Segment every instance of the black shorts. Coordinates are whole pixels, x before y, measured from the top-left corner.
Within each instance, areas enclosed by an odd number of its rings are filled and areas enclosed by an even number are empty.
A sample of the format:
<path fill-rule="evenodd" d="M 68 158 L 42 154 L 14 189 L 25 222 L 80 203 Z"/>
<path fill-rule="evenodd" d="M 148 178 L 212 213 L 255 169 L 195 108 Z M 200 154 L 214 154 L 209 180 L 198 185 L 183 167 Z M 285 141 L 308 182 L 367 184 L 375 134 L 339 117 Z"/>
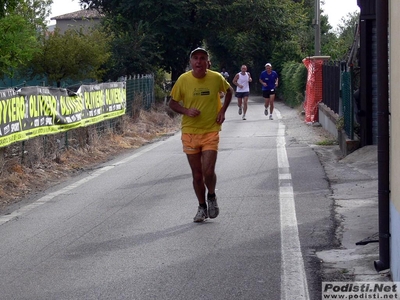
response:
<path fill-rule="evenodd" d="M 266 98 L 270 98 L 270 95 L 275 95 L 275 89 L 271 89 L 273 90 L 263 90 L 263 97 Z"/>
<path fill-rule="evenodd" d="M 242 98 L 247 97 L 249 96 L 249 92 L 236 92 L 235 95 L 236 98 Z"/>

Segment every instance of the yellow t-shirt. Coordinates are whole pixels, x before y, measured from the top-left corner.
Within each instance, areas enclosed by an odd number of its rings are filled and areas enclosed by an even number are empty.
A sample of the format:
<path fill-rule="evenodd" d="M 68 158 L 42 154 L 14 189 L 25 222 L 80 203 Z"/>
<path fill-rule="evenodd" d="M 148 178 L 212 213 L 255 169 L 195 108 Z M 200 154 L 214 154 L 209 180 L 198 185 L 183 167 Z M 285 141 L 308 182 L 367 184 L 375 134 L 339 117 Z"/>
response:
<path fill-rule="evenodd" d="M 183 114 L 182 121 L 182 133 L 186 133 L 201 134 L 210 132 L 221 131 L 221 125 L 216 122 L 217 115 L 221 108 L 221 102 L 219 92 L 226 92 L 230 85 L 223 77 L 220 73 L 209 70 L 207 70 L 206 76 L 200 79 L 194 77 L 191 71 L 186 72 L 180 76 L 174 85 L 170 94 L 172 98 L 171 101 L 181 102 L 184 108 L 197 108 L 201 113 L 196 117 L 190 117 Z"/>

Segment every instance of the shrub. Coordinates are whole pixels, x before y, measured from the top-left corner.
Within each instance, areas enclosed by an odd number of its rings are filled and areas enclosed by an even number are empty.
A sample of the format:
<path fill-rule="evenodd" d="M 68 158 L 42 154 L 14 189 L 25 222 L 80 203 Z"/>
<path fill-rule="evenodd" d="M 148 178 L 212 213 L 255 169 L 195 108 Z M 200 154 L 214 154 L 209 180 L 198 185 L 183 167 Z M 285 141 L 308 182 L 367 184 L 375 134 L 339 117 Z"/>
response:
<path fill-rule="evenodd" d="M 293 62 L 288 62 L 283 65 L 282 74 L 280 82 L 281 97 L 285 102 L 288 106 L 295 107 L 299 105 L 303 102 L 307 78 L 307 70 L 303 63 Z"/>

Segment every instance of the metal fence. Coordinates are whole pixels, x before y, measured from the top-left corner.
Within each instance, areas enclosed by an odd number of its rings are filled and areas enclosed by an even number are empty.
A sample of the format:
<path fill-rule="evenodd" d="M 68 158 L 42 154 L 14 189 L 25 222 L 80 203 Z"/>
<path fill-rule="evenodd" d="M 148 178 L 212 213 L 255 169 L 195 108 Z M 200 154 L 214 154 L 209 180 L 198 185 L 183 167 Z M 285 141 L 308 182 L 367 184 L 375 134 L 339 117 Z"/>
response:
<path fill-rule="evenodd" d="M 354 72 L 352 67 L 347 67 L 346 62 L 341 62 L 327 61 L 323 67 L 323 97 L 322 102 L 341 118 L 343 118 L 343 128 L 350 139 L 354 139 L 355 120 L 354 107 L 355 102 L 354 95 Z"/>
<path fill-rule="evenodd" d="M 347 135 L 350 139 L 354 139 L 354 102 L 353 98 L 352 75 L 352 69 L 348 70 L 345 64 L 342 64 L 341 71 L 341 92 L 343 112 L 344 124 L 344 129 Z"/>
<path fill-rule="evenodd" d="M 34 166 L 37 161 L 50 157 L 55 160 L 59 157 L 61 152 L 70 147 L 77 149 L 79 148 L 83 149 L 89 145 L 93 144 L 93 141 L 99 139 L 109 131 L 116 132 L 121 129 L 121 125 L 123 121 L 122 116 L 104 121 L 85 127 L 73 129 L 66 132 L 49 135 L 40 136 L 20 142 L 17 142 L 6 147 L 0 148 L 0 175 L 2 161 L 12 158 L 17 160 L 21 163 L 30 167 Z M 126 115 L 133 117 L 142 109 L 149 110 L 155 102 L 154 85 L 154 76 L 150 74 L 146 75 L 138 75 L 132 76 L 126 79 L 126 96 L 127 104 Z"/>
<path fill-rule="evenodd" d="M 326 61 L 323 66 L 323 103 L 329 107 L 332 111 L 340 115 L 341 111 L 340 110 L 340 78 L 341 74 L 340 73 L 340 63 L 332 61 Z"/>
<path fill-rule="evenodd" d="M 133 116 L 141 109 L 149 110 L 155 102 L 155 98 L 154 87 L 155 83 L 153 74 L 148 74 L 146 75 L 135 75 L 130 77 L 126 79 L 126 95 L 127 107 L 126 112 L 129 116 Z"/>

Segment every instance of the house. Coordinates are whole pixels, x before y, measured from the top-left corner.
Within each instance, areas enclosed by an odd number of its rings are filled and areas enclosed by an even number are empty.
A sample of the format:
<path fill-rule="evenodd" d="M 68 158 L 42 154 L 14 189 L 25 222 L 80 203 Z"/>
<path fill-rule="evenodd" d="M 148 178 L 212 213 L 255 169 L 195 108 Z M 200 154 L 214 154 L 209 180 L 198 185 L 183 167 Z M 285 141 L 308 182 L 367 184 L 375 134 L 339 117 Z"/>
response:
<path fill-rule="evenodd" d="M 393 282 L 400 282 L 400 170 L 399 166 L 400 156 L 400 119 L 396 116 L 400 115 L 400 63 L 400 37 L 398 33 L 400 29 L 400 2 L 396 0 L 356 0 L 360 10 L 360 29 L 361 41 L 360 45 L 361 75 L 361 85 L 360 92 L 361 104 L 365 113 L 365 121 L 370 131 L 365 133 L 364 141 L 368 144 L 376 144 L 378 149 L 378 204 L 379 226 L 379 259 L 374 262 L 376 271 L 390 270 Z"/>
<path fill-rule="evenodd" d="M 389 74 L 389 111 L 390 115 L 389 128 L 389 159 L 389 175 L 390 189 L 389 216 L 390 222 L 389 226 L 390 238 L 390 259 L 391 272 L 393 277 L 393 281 L 400 281 L 400 190 L 400 169 L 398 166 L 400 159 L 400 119 L 397 117 L 400 113 L 400 84 L 400 75 L 399 71 L 400 67 L 400 38 L 399 34 L 400 26 L 400 21 L 399 17 L 400 11 L 400 2 L 397 0 L 387 0 L 378 5 L 386 5 L 388 13 L 388 21 L 389 47 L 383 50 L 389 52 L 389 64 L 388 69 L 379 70 L 379 76 Z"/>
<path fill-rule="evenodd" d="M 81 28 L 88 29 L 93 28 L 100 24 L 101 20 L 103 16 L 98 10 L 86 9 L 58 16 L 51 18 L 51 20 L 56 20 L 56 28 L 60 30 L 60 33 L 63 33 L 69 29 L 75 29 L 79 30 Z"/>
<path fill-rule="evenodd" d="M 379 247 L 379 259 L 373 262 L 377 272 L 389 271 L 394 282 L 400 282 L 400 169 L 399 165 L 400 159 L 400 108 L 400 34 L 400 0 L 357 0 L 357 4 L 360 8 L 359 33 L 357 56 L 359 71 L 359 85 L 356 93 L 351 92 L 353 99 L 347 103 L 347 109 L 352 115 L 351 104 L 357 96 L 357 120 L 360 126 L 358 137 L 361 147 L 372 145 L 377 145 L 378 177 L 378 196 L 377 203 Z M 319 121 L 325 129 L 329 129 L 330 124 L 324 124 L 338 119 L 332 114 L 325 113 L 320 104 Z M 328 88 L 335 88 L 335 82 L 330 82 Z M 352 142 L 346 135 L 345 144 Z M 328 95 L 332 95 L 332 89 L 326 91 Z M 338 113 L 341 109 L 336 109 L 332 111 Z M 327 106 L 331 112 L 333 106 Z M 341 89 L 341 98 L 343 98 L 343 90 Z"/>

